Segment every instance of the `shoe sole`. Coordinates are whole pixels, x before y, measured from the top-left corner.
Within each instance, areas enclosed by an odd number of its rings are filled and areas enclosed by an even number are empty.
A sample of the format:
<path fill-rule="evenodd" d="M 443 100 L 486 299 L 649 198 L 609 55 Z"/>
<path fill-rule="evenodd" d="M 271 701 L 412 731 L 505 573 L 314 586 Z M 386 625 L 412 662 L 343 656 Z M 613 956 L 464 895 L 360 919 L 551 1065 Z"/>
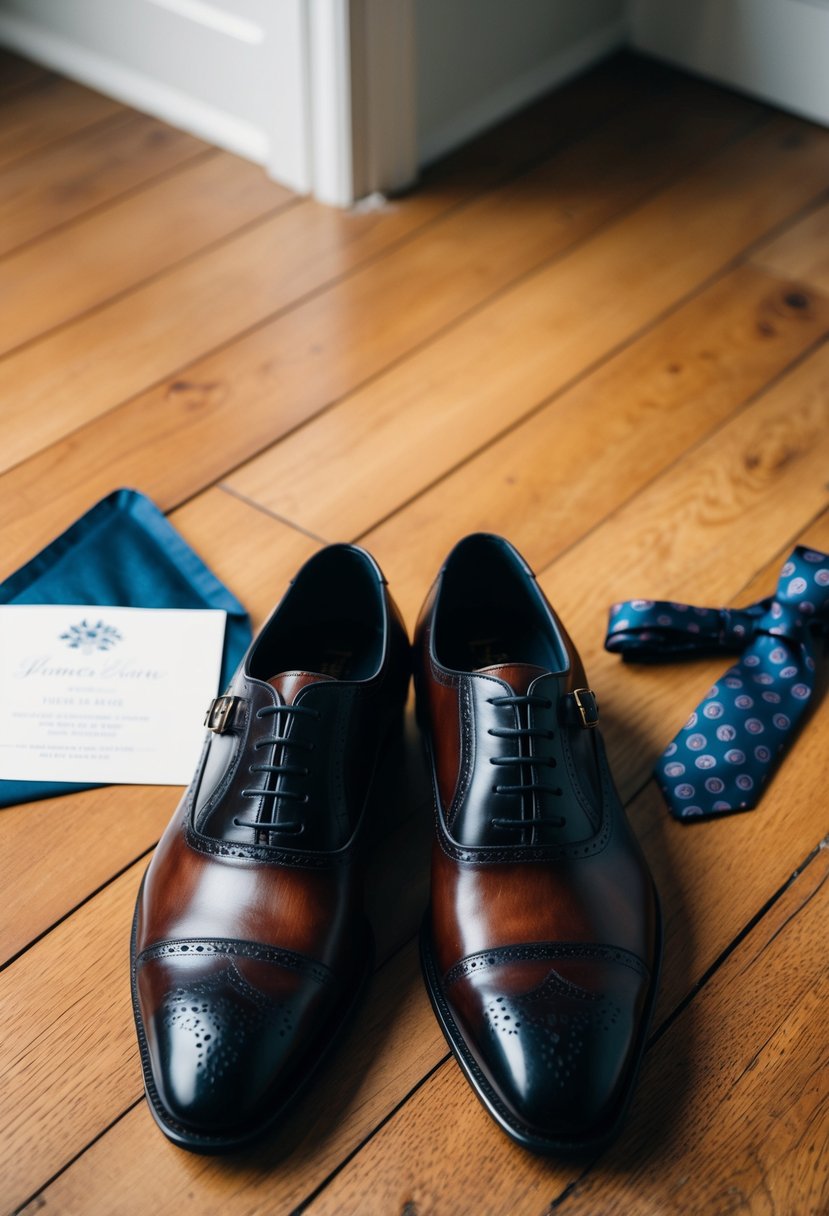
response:
<path fill-rule="evenodd" d="M 509 1137 L 523 1148 L 539 1155 L 570 1157 L 580 1157 L 601 1151 L 616 1137 L 624 1120 L 636 1086 L 658 987 L 662 950 L 661 914 L 657 900 L 655 964 L 649 991 L 625 1088 L 611 1120 L 603 1124 L 600 1130 L 573 1137 L 546 1136 L 518 1119 L 506 1105 L 480 1068 L 452 1014 L 442 988 L 432 949 L 428 915 L 423 922 L 420 935 L 420 952 L 423 975 L 433 1009 L 450 1049 L 476 1096 L 493 1119 Z"/>

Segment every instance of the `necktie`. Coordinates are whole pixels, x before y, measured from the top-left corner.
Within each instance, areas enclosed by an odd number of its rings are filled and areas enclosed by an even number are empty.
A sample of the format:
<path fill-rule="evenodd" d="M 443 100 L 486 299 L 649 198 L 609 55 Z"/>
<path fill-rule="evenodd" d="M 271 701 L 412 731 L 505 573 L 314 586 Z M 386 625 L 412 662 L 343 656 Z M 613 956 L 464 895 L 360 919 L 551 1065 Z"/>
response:
<path fill-rule="evenodd" d="M 754 808 L 771 773 L 795 732 L 814 689 L 816 639 L 829 623 L 829 555 L 799 545 L 783 565 L 775 595 L 743 609 L 703 608 L 672 602 L 633 600 L 612 606 L 605 648 L 629 659 L 643 661 L 722 651 L 741 656 L 711 688 L 659 759 L 654 771 L 672 814 L 683 821 Z"/>

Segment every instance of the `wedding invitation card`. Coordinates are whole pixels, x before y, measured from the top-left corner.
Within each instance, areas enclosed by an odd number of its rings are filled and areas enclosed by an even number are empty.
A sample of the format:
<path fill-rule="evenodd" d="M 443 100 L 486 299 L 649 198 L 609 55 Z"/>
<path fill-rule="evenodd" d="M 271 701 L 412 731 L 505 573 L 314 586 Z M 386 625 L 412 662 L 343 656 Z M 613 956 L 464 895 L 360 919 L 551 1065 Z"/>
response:
<path fill-rule="evenodd" d="M 45 605 L 0 605 L 0 780 L 49 781 L 88 783 L 189 784 L 204 738 L 203 720 L 209 703 L 218 691 L 226 621 L 225 611 L 207 610 Z"/>

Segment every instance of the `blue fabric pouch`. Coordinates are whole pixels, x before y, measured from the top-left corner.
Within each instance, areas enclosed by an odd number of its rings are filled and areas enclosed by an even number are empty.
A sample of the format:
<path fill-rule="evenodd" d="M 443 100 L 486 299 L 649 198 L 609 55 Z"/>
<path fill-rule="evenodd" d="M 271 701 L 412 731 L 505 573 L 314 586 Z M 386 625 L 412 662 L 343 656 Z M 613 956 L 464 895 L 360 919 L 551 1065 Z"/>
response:
<path fill-rule="evenodd" d="M 56 539 L 0 585 L 0 604 L 81 604 L 155 608 L 220 609 L 228 613 L 220 684 L 225 687 L 251 641 L 251 626 L 245 608 L 212 573 L 150 499 L 135 490 L 119 489 L 101 500 Z M 88 785 L 48 782 L 0 781 L 0 807 L 96 787 Z"/>

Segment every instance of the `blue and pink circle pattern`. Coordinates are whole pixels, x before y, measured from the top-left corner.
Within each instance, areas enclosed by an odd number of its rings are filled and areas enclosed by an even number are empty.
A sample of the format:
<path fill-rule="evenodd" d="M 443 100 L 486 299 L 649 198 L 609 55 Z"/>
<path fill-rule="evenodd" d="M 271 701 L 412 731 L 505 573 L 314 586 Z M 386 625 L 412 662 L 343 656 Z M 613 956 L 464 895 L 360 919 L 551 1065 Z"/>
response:
<path fill-rule="evenodd" d="M 655 774 L 673 815 L 686 821 L 755 807 L 764 786 L 802 718 L 813 691 L 815 666 L 814 644 L 819 626 L 825 630 L 829 613 L 829 555 L 799 546 L 782 568 L 775 596 L 740 610 L 698 608 L 674 602 L 632 600 L 612 607 L 605 647 L 632 660 L 653 661 L 680 655 L 718 651 L 743 652 L 710 690 L 656 763 Z"/>

